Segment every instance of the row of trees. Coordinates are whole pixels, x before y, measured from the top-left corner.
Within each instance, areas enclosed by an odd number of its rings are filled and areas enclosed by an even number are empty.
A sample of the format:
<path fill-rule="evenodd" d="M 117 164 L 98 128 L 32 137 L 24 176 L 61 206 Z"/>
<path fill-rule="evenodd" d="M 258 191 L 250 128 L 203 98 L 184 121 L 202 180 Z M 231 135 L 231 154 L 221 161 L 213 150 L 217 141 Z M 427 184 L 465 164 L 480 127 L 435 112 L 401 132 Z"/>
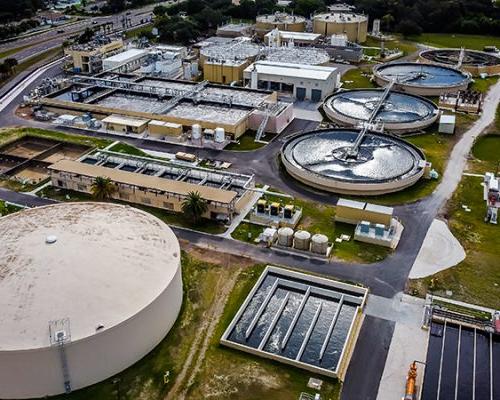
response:
<path fill-rule="evenodd" d="M 197 192 L 189 192 L 187 197 L 182 204 L 182 210 L 185 216 L 191 220 L 194 224 L 198 224 L 202 218 L 203 214 L 205 214 L 208 208 L 206 200 L 201 197 L 200 193 L 196 191 Z M 106 177 L 96 177 L 91 188 L 93 197 L 97 200 L 102 201 L 109 200 L 116 191 L 116 186 L 110 178 Z"/>
<path fill-rule="evenodd" d="M 19 23 L 13 24 L 8 24 L 0 25 L 0 40 L 6 39 L 12 37 L 19 35 L 29 30 L 37 27 L 40 25 L 39 21 L 32 19 L 28 20 L 25 20 Z"/>
<path fill-rule="evenodd" d="M 40 9 L 44 7 L 44 0 L 18 0 L 14 1 L 2 0 L 0 10 L 0 23 L 3 24 L 14 21 L 17 21 L 25 18 L 29 18 L 35 15 L 36 10 Z"/>
<path fill-rule="evenodd" d="M 440 32 L 500 35 L 500 9 L 496 3 L 489 0 L 456 0 L 452 1 L 434 0 L 347 0 L 369 15 L 371 19 L 380 18 L 383 30 L 400 32 L 406 35 L 418 34 L 422 32 Z"/>

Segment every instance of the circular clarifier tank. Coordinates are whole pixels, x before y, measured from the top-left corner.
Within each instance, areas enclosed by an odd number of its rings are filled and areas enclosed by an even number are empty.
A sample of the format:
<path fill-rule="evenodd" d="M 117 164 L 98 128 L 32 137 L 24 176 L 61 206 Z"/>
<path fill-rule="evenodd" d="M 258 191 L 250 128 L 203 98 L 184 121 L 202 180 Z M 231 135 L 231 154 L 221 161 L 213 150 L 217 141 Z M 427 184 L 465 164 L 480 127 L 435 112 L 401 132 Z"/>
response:
<path fill-rule="evenodd" d="M 474 76 L 484 73 L 488 75 L 493 75 L 500 74 L 500 58 L 498 55 L 480 51 L 470 50 L 463 50 L 463 57 L 461 56 L 462 50 L 455 48 L 427 50 L 421 52 L 419 56 L 421 62 L 454 67 L 458 65 L 460 58 L 462 57 L 461 69 L 470 73 Z"/>
<path fill-rule="evenodd" d="M 420 63 L 389 63 L 376 66 L 373 70 L 375 79 L 378 85 L 385 86 L 391 81 L 395 80 L 394 89 L 396 90 L 411 94 L 427 96 L 438 96 L 444 93 L 450 93 L 462 90 L 466 90 L 470 81 L 470 74 L 461 71 L 450 67 Z"/>
<path fill-rule="evenodd" d="M 409 132 L 423 129 L 435 122 L 439 115 L 438 107 L 432 102 L 422 97 L 398 92 L 391 92 L 385 100 L 374 121 L 382 123 L 387 131 L 400 132 Z M 327 98 L 324 103 L 323 108 L 328 117 L 334 122 L 352 127 L 356 127 L 362 122 L 368 121 L 370 116 L 382 97 L 384 89 L 361 89 L 359 90 L 341 91 Z"/>
<path fill-rule="evenodd" d="M 420 179 L 423 174 L 425 157 L 419 149 L 404 140 L 388 135 L 371 132 L 366 133 L 356 151 L 352 151 L 355 142 L 360 132 L 359 130 L 337 129 L 328 129 L 299 134 L 292 137 L 286 142 L 281 151 L 281 159 L 288 173 L 295 178 L 305 184 L 326 191 L 344 194 L 375 195 L 398 191 L 412 185 Z"/>

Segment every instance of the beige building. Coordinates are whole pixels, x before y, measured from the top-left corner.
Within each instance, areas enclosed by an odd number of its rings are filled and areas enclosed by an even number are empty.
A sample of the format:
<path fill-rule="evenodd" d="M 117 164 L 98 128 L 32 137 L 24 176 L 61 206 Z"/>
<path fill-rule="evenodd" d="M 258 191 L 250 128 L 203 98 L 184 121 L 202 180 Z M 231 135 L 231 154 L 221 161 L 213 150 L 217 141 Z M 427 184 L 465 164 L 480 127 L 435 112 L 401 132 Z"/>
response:
<path fill-rule="evenodd" d="M 245 68 L 251 64 L 251 60 L 237 60 L 233 61 L 229 60 L 223 60 L 219 61 L 215 60 L 204 61 L 203 70 L 203 74 L 204 80 L 211 82 L 225 84 L 229 84 L 234 81 L 242 81 Z"/>
<path fill-rule="evenodd" d="M 346 34 L 349 42 L 363 43 L 366 41 L 368 28 L 368 16 L 358 14 L 339 12 L 328 12 L 315 15 L 313 18 L 313 32 L 326 36 L 329 36 L 339 34 Z"/>
<path fill-rule="evenodd" d="M 277 12 L 273 14 L 257 16 L 256 21 L 255 30 L 258 35 L 262 38 L 267 33 L 275 29 L 283 31 L 304 32 L 306 28 L 306 20 L 304 17 L 297 15 L 292 15 L 285 13 Z"/>
<path fill-rule="evenodd" d="M 138 134 L 143 133 L 146 129 L 148 125 L 149 120 L 145 119 L 135 118 L 119 115 L 113 114 L 101 120 L 107 130 L 126 133 L 133 133 Z"/>
<path fill-rule="evenodd" d="M 208 208 L 203 217 L 211 219 L 231 219 L 233 215 L 241 210 L 251 198 L 251 191 L 244 190 L 240 191 L 223 188 L 229 186 L 221 184 L 219 188 L 198 183 L 192 183 L 178 179 L 172 179 L 124 170 L 98 165 L 93 165 L 82 162 L 64 160 L 54 164 L 49 167 L 53 187 L 67 189 L 88 194 L 92 193 L 92 185 L 97 177 L 107 177 L 114 182 L 116 189 L 112 197 L 114 199 L 167 210 L 173 212 L 182 212 L 182 204 L 190 192 L 198 192 L 207 202 Z M 251 183 L 253 183 L 253 178 L 249 176 Z"/>
<path fill-rule="evenodd" d="M 72 72 L 90 74 L 101 72 L 103 68 L 103 58 L 104 58 L 120 51 L 123 47 L 123 42 L 121 38 L 106 38 L 97 39 L 85 44 L 78 44 L 65 49 L 65 55 L 71 57 Z"/>

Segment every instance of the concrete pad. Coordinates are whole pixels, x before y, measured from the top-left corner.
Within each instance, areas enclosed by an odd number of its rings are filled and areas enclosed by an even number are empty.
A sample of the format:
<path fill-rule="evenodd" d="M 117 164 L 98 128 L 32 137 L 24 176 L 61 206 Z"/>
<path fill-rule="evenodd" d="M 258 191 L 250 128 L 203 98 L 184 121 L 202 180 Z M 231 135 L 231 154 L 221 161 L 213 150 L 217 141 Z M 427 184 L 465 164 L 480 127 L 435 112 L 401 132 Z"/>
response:
<path fill-rule="evenodd" d="M 453 235 L 444 221 L 434 219 L 427 233 L 421 248 L 413 265 L 409 275 L 409 279 L 416 279 L 426 277 L 456 265 L 465 259 L 466 253 L 458 240 Z"/>
<path fill-rule="evenodd" d="M 410 365 L 413 361 L 425 361 L 427 352 L 428 332 L 418 327 L 397 323 L 395 327 L 384 370 L 378 391 L 377 400 L 401 400 L 404 396 L 406 380 L 407 375 Z M 417 364 L 417 383 L 422 382 L 422 377 L 424 370 L 421 364 Z M 417 387 L 417 390 L 421 389 Z"/>
<path fill-rule="evenodd" d="M 294 108 L 294 117 L 300 119 L 313 121 L 320 122 L 324 119 L 321 113 L 317 110 L 316 109 L 312 110 L 296 108 Z"/>

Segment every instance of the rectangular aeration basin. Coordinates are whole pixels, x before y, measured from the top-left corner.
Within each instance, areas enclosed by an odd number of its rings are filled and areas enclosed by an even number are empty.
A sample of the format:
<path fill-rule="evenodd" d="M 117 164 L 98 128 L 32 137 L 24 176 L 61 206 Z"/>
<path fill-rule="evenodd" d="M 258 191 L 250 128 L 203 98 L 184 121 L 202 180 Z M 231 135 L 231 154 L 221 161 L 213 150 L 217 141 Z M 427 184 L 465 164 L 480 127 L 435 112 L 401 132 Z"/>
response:
<path fill-rule="evenodd" d="M 275 267 L 268 266 L 258 280 L 221 338 L 221 344 L 256 355 L 285 363 L 317 373 L 341 379 L 340 370 L 345 368 L 360 328 L 361 312 L 366 299 L 367 289 L 360 287 Z"/>

